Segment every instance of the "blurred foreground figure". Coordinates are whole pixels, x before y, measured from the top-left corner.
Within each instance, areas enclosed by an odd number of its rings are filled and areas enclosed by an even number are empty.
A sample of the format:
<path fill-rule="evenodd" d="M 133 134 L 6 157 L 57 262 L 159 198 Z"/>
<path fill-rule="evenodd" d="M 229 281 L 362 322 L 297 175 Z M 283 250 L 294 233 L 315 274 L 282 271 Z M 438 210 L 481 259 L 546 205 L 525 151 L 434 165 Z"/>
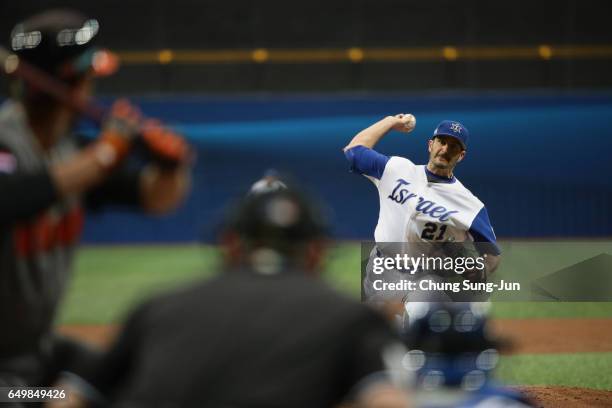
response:
<path fill-rule="evenodd" d="M 368 407 L 406 407 L 406 397 L 393 386 L 384 361 L 399 361 L 406 350 L 384 320 L 375 311 L 332 290 L 318 279 L 318 268 L 323 258 L 325 226 L 317 210 L 300 195 L 289 188 L 257 194 L 249 194 L 229 218 L 222 239 L 226 270 L 216 277 L 177 292 L 157 297 L 138 308 L 129 318 L 121 335 L 104 360 L 102 369 L 93 383 L 109 405 L 136 407 L 329 407 L 347 399 Z M 96 399 L 95 393 L 90 393 L 89 398 Z"/>
<path fill-rule="evenodd" d="M 11 98 L 0 107 L 0 267 L 0 386 L 17 385 L 50 385 L 59 371 L 75 371 L 81 374 L 91 354 L 79 346 L 53 334 L 52 321 L 69 277 L 75 248 L 82 230 L 84 209 L 110 203 L 123 204 L 153 212 L 165 212 L 176 206 L 188 190 L 188 165 L 169 160 L 168 152 L 155 148 L 153 139 L 174 143 L 173 148 L 186 149 L 183 139 L 152 122 L 141 127 L 139 110 L 126 101 L 117 102 L 103 120 L 99 138 L 87 144 L 73 134 L 73 128 L 82 111 L 77 105 L 87 101 L 91 95 L 94 77 L 113 72 L 117 60 L 109 53 L 93 46 L 100 28 L 98 22 L 75 12 L 62 10 L 45 12 L 16 25 L 11 34 L 10 45 L 21 67 L 31 67 L 37 74 L 25 81 L 18 74 L 13 81 Z M 132 168 L 122 165 L 138 139 L 142 139 L 141 149 L 148 154 L 141 159 L 147 164 Z M 67 98 L 62 99 L 41 84 L 50 82 L 60 86 Z"/>
<path fill-rule="evenodd" d="M 416 407 L 429 408 L 472 407 L 502 408 L 524 408 L 532 406 L 525 396 L 517 391 L 496 385 L 491 378 L 499 360 L 501 343 L 498 339 L 494 338 L 488 325 L 487 313 L 489 304 L 485 302 L 457 302 L 451 303 L 411 302 L 406 304 L 406 313 L 402 331 L 405 342 L 409 349 L 402 362 L 403 367 L 414 375 L 414 401 Z"/>

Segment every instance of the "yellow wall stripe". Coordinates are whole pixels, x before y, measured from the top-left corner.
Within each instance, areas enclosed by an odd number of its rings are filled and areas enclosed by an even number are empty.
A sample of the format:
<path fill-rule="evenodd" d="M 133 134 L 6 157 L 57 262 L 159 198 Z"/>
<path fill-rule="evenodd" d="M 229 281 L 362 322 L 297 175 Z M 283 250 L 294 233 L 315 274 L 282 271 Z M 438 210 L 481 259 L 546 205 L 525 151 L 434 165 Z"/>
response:
<path fill-rule="evenodd" d="M 542 44 L 530 46 L 488 46 L 466 47 L 449 46 L 441 47 L 381 48 L 362 48 L 358 47 L 344 48 L 300 49 L 234 49 L 212 50 L 169 50 L 147 51 L 117 51 L 123 64 L 129 65 L 146 64 L 196 64 L 263 63 L 293 64 L 298 63 L 327 63 L 394 62 L 448 61 L 463 60 L 533 60 L 564 59 L 612 59 L 612 45 L 553 45 Z"/>

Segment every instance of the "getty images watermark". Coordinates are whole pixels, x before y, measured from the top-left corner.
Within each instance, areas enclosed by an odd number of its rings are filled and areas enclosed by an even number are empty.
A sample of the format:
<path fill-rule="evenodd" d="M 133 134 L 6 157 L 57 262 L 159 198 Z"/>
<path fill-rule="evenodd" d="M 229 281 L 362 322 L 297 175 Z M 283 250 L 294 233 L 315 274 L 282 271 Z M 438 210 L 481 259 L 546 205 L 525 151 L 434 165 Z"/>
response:
<path fill-rule="evenodd" d="M 417 257 L 397 254 L 392 257 L 374 257 L 372 261 L 372 273 L 379 276 L 385 273 L 396 276 L 397 272 L 407 274 L 410 278 L 389 282 L 382 278 L 372 280 L 373 289 L 377 291 L 395 290 L 406 291 L 450 291 L 457 294 L 461 291 L 479 291 L 490 293 L 496 290 L 503 291 L 521 291 L 521 286 L 519 282 L 507 282 L 502 279 L 498 282 L 489 282 L 485 281 L 487 269 L 486 258 L 490 255 L 486 254 L 476 257 L 457 257 L 427 256 L 423 254 Z M 454 274 L 461 276 L 467 273 L 470 278 L 459 281 L 450 281 L 445 278 L 452 278 Z M 446 279 L 422 278 L 417 280 L 413 277 L 418 274 L 419 276 L 432 274 L 436 277 L 441 277 Z"/>
<path fill-rule="evenodd" d="M 527 301 L 558 302 L 612 302 L 612 256 L 609 241 L 581 241 L 579 247 L 573 242 L 547 241 L 513 242 L 507 243 L 501 248 L 492 243 L 466 242 L 423 242 L 395 243 L 366 241 L 361 243 L 362 300 L 382 301 L 400 299 L 420 301 L 477 301 L 522 302 Z"/>
<path fill-rule="evenodd" d="M 468 242 L 420 242 L 418 243 L 368 243 L 362 246 L 362 295 L 365 301 L 372 297 L 381 298 L 406 298 L 416 295 L 426 297 L 435 294 L 440 300 L 463 301 L 479 301 L 494 292 L 520 292 L 522 288 L 520 282 L 502 279 L 498 281 L 491 280 L 490 275 L 497 265 L 499 251 L 491 244 L 483 244 Z"/>

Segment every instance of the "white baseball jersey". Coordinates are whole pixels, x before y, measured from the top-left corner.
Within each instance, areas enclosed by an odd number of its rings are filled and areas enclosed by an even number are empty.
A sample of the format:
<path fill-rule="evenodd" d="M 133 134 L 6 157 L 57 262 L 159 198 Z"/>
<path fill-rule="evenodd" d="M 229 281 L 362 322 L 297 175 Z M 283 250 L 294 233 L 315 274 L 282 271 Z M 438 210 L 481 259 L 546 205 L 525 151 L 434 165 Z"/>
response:
<path fill-rule="evenodd" d="M 500 253 L 496 243 L 496 238 L 484 204 L 454 177 L 450 179 L 433 174 L 423 165 L 416 165 L 408 159 L 400 157 L 388 157 L 364 146 L 356 146 L 344 152 L 351 165 L 351 170 L 366 176 L 376 184 L 379 193 L 380 209 L 378 222 L 375 232 L 375 242 L 461 242 L 470 240 L 480 242 L 488 242 L 492 252 Z"/>

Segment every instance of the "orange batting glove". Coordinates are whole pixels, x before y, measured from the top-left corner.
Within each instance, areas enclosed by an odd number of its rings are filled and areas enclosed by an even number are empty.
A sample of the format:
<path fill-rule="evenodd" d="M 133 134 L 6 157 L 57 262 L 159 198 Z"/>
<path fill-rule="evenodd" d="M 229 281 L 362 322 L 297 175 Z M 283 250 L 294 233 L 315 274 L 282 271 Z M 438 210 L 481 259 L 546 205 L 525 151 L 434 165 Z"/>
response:
<path fill-rule="evenodd" d="M 146 120 L 141 129 L 141 137 L 146 147 L 161 164 L 172 167 L 187 163 L 192 159 L 192 154 L 190 146 L 182 136 L 161 125 L 160 121 L 154 120 Z"/>
<path fill-rule="evenodd" d="M 101 133 L 95 146 L 94 150 L 99 161 L 104 167 L 111 168 L 120 162 L 129 152 L 133 141 L 137 136 L 139 132 L 139 124 L 141 120 L 141 113 L 138 108 L 125 99 L 120 99 L 113 104 L 109 113 L 103 124 Z"/>

